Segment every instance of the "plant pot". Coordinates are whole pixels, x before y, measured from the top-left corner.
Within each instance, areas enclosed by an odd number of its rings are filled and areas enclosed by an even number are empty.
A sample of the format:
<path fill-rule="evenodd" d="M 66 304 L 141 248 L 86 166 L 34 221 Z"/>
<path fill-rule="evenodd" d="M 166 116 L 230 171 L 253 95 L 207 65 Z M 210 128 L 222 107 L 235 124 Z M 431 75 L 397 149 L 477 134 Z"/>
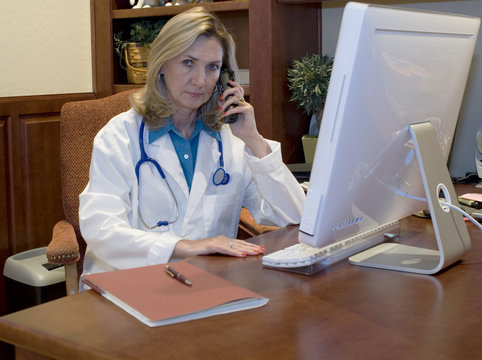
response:
<path fill-rule="evenodd" d="M 302 138 L 302 142 L 305 160 L 306 163 L 313 163 L 314 156 L 318 139 L 318 137 L 316 136 L 308 135 L 304 135 Z"/>
<path fill-rule="evenodd" d="M 140 45 L 139 43 L 131 42 L 133 43 L 128 43 L 124 50 L 125 59 L 127 68 L 126 68 L 128 83 L 135 84 L 145 84 L 146 80 L 147 66 L 147 59 L 150 48 Z"/>

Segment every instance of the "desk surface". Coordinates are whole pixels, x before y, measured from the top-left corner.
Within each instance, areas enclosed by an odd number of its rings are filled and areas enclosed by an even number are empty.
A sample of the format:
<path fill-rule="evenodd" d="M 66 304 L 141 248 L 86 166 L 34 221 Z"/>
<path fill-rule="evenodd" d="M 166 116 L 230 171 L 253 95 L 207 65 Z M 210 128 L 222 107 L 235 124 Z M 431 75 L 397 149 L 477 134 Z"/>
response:
<path fill-rule="evenodd" d="M 90 291 L 57 300 L 2 317 L 0 321 L 0 338 L 20 347 L 19 355 L 26 352 L 39 353 L 47 357 L 67 359 L 184 359 L 188 358 L 271 359 L 345 359 L 349 358 L 366 359 L 452 359 L 480 357 L 482 329 L 482 234 L 472 223 L 468 225 L 473 247 L 460 262 L 435 276 L 410 274 L 352 266 L 345 262 L 338 264 L 311 277 L 262 267 L 261 259 L 257 257 L 238 259 L 221 256 L 190 257 L 189 262 L 270 298 L 269 304 L 261 308 L 156 328 L 148 328 L 97 294 Z M 435 246 L 431 221 L 410 216 L 402 221 L 402 235 L 414 241 Z M 268 253 L 296 242 L 298 227 L 289 227 L 254 238 L 253 242 L 265 245 Z"/>

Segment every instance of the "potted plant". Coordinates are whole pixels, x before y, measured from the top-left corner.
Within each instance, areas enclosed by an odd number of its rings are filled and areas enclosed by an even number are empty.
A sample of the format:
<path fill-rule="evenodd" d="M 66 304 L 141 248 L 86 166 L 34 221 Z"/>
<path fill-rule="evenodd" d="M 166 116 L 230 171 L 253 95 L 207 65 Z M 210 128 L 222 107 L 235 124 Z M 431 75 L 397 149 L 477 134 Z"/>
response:
<path fill-rule="evenodd" d="M 333 65 L 333 57 L 327 55 L 313 54 L 313 55 L 304 57 L 298 60 L 294 60 L 292 68 L 288 69 L 288 86 L 292 94 L 290 101 L 297 102 L 298 108 L 311 117 L 308 134 L 303 136 L 302 140 L 306 163 L 312 163 L 324 107 Z"/>
<path fill-rule="evenodd" d="M 127 72 L 128 82 L 135 84 L 144 84 L 145 80 L 147 64 L 147 58 L 150 46 L 159 33 L 166 21 L 161 19 L 157 21 L 144 20 L 136 22 L 130 25 L 129 37 L 123 38 L 123 31 L 114 34 L 113 38 L 115 51 L 120 59 L 121 65 Z M 123 64 L 125 61 L 125 67 Z"/>

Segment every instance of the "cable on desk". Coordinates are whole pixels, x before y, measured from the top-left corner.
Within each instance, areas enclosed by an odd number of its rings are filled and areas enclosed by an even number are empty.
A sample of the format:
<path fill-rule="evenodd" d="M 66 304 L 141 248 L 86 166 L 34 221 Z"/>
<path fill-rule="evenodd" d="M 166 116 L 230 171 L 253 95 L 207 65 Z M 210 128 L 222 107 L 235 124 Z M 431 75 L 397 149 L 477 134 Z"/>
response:
<path fill-rule="evenodd" d="M 463 215 L 473 223 L 481 230 L 482 230 L 482 226 L 479 222 L 466 212 L 457 206 L 447 202 L 442 201 L 438 201 L 441 205 L 446 206 L 452 209 L 457 211 Z"/>

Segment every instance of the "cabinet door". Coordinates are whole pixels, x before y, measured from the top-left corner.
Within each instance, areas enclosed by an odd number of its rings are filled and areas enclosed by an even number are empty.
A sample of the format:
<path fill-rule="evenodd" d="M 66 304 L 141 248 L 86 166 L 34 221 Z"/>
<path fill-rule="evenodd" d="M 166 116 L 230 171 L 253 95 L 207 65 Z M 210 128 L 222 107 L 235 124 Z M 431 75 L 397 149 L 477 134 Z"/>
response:
<path fill-rule="evenodd" d="M 9 253 L 8 223 L 8 211 L 9 207 L 8 194 L 8 180 L 7 157 L 8 151 L 7 144 L 8 146 L 7 129 L 7 118 L 0 118 L 0 263 L 3 264 Z M 0 309 L 0 314 L 1 313 L 1 306 Z"/>

